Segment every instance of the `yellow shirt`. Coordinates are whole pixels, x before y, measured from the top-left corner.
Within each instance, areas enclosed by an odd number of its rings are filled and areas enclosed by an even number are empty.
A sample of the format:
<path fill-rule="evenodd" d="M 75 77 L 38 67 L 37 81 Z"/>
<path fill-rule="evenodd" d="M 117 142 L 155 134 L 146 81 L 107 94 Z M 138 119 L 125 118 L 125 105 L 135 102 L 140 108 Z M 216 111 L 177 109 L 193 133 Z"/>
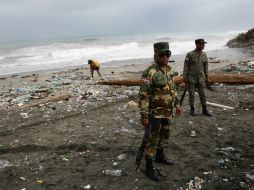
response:
<path fill-rule="evenodd" d="M 93 67 L 100 67 L 100 64 L 97 60 L 93 59 L 91 64 L 89 64 Z"/>

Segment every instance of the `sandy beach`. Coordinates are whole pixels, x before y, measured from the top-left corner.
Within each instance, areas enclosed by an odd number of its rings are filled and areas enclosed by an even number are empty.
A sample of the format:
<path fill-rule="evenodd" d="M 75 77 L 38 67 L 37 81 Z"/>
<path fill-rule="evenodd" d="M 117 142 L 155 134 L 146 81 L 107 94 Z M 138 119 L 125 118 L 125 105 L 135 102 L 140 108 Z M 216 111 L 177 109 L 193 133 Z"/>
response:
<path fill-rule="evenodd" d="M 208 101 L 233 107 L 235 109 L 226 109 L 209 106 L 208 108 L 214 116 L 212 118 L 201 115 L 201 108 L 198 96 L 195 98 L 198 117 L 189 116 L 188 94 L 183 103 L 183 116 L 174 118 L 172 132 L 166 151 L 169 157 L 175 160 L 176 164 L 173 166 L 155 165 L 168 175 L 158 183 L 152 181 L 144 174 L 145 162 L 143 158 L 139 171 L 135 171 L 135 158 L 143 136 L 143 129 L 139 121 L 140 117 L 138 106 L 126 107 L 127 103 L 131 101 L 138 103 L 138 87 L 95 85 L 100 81 L 96 72 L 94 80 L 90 78 L 90 71 L 88 65 L 78 67 L 66 68 L 61 70 L 39 71 L 0 76 L 0 190 L 7 190 L 38 190 L 47 190 L 118 189 L 159 189 L 163 190 L 170 189 L 180 190 L 185 189 L 194 181 L 205 189 L 227 190 L 254 189 L 254 126 L 253 122 L 254 108 L 254 85 L 244 85 L 238 86 L 222 84 L 212 84 L 213 91 L 206 91 Z M 125 61 L 119 61 L 102 64 L 101 70 L 104 80 L 121 79 L 139 79 L 143 70 L 151 63 L 152 59 L 137 59 Z M 210 59 L 209 69 L 210 73 L 220 73 L 225 72 L 225 66 L 245 61 L 254 61 L 254 53 L 236 49 L 225 49 L 208 52 Z M 181 74 L 185 55 L 172 56 L 173 63 L 169 63 L 173 69 Z M 121 176 L 114 176 L 106 175 L 105 170 L 122 170 Z M 191 137 L 191 130 L 196 130 L 196 137 Z M 179 87 L 177 94 L 181 95 L 183 89 Z M 242 70 L 235 72 L 241 74 Z M 56 100 L 50 101 L 54 96 Z"/>

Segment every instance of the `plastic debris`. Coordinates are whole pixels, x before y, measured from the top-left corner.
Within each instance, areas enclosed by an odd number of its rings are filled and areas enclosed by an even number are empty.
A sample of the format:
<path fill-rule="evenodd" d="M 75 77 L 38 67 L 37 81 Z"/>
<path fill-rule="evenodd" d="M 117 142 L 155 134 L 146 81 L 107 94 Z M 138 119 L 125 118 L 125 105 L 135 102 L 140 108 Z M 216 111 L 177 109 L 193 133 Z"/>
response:
<path fill-rule="evenodd" d="M 135 102 L 133 101 L 128 102 L 125 106 L 125 108 L 130 108 L 137 107 L 138 104 Z"/>
<path fill-rule="evenodd" d="M 217 163 L 222 164 L 226 162 L 222 159 L 221 159 L 217 161 L 219 162 Z"/>
<path fill-rule="evenodd" d="M 203 172 L 204 175 L 212 174 L 214 172 L 210 171 L 208 172 Z"/>
<path fill-rule="evenodd" d="M 217 154 L 223 154 L 227 156 L 233 155 L 231 154 L 236 151 L 236 149 L 232 147 L 226 147 L 224 148 L 217 148 L 213 151 Z"/>
<path fill-rule="evenodd" d="M 204 180 L 198 177 L 194 177 L 194 178 L 192 181 L 191 179 L 189 183 L 187 183 L 188 187 L 188 190 L 201 190 L 202 188 L 202 183 L 204 183 Z"/>
<path fill-rule="evenodd" d="M 191 137 L 196 137 L 196 133 L 193 129 L 191 132 Z"/>
<path fill-rule="evenodd" d="M 91 188 L 91 185 L 87 184 L 89 185 L 84 186 L 83 189 L 87 190 Z"/>
<path fill-rule="evenodd" d="M 132 120 L 131 118 L 129 121 L 130 124 L 133 124 L 134 122 L 133 118 Z"/>
<path fill-rule="evenodd" d="M 27 118 L 28 118 L 28 113 L 20 113 L 20 114 L 24 119 Z"/>
<path fill-rule="evenodd" d="M 69 158 L 65 157 L 63 157 L 64 162 L 65 161 L 69 161 Z"/>
<path fill-rule="evenodd" d="M 105 175 L 116 176 L 116 177 L 120 177 L 122 173 L 122 170 L 105 170 Z"/>
<path fill-rule="evenodd" d="M 3 168 L 10 166 L 9 161 L 5 160 L 0 160 L 0 169 Z"/>
<path fill-rule="evenodd" d="M 117 156 L 118 161 L 119 160 L 122 160 L 126 158 L 127 154 L 121 154 Z"/>
<path fill-rule="evenodd" d="M 207 102 L 207 105 L 215 106 L 216 107 L 220 107 L 226 109 L 234 109 L 234 107 L 227 106 L 215 103 L 209 102 Z"/>
<path fill-rule="evenodd" d="M 25 181 L 28 180 L 24 177 L 20 177 L 21 180 Z"/>
<path fill-rule="evenodd" d="M 36 182 L 40 184 L 41 184 L 45 181 L 38 179 L 37 179 Z"/>
<path fill-rule="evenodd" d="M 254 175 L 246 174 L 246 178 L 251 180 L 254 181 Z"/>

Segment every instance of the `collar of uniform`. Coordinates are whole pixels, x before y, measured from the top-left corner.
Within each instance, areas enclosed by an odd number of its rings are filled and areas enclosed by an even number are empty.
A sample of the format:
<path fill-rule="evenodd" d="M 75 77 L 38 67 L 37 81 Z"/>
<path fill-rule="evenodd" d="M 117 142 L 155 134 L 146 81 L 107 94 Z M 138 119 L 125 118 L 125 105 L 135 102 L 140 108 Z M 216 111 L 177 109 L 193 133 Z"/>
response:
<path fill-rule="evenodd" d="M 155 62 L 156 68 L 158 70 L 159 70 L 164 73 L 163 70 L 162 70 L 160 65 Z M 171 68 L 168 64 L 166 67 L 167 69 L 167 74 L 171 69 Z"/>
<path fill-rule="evenodd" d="M 203 51 L 201 51 L 203 50 L 199 51 L 196 49 L 194 49 L 194 52 L 197 54 L 202 54 Z"/>

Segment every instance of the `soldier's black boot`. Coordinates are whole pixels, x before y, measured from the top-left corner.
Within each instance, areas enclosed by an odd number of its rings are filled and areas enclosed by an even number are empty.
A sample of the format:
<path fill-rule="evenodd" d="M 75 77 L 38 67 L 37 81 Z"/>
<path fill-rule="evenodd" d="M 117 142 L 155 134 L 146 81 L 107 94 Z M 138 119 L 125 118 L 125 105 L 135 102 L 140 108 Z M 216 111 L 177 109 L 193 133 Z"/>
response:
<path fill-rule="evenodd" d="M 148 158 L 146 158 L 146 173 L 149 178 L 155 181 L 159 181 L 160 179 L 158 171 L 154 168 L 152 163 L 152 159 Z"/>
<path fill-rule="evenodd" d="M 155 161 L 161 163 L 163 163 L 167 165 L 174 165 L 174 161 L 172 160 L 171 160 L 164 155 L 163 150 L 164 149 L 157 149 L 156 154 Z"/>
<path fill-rule="evenodd" d="M 192 104 L 190 107 L 190 115 L 192 116 L 196 116 L 195 112 L 195 108 Z"/>
<path fill-rule="evenodd" d="M 210 117 L 212 116 L 207 109 L 206 105 L 204 105 L 203 107 L 202 105 L 202 110 L 203 108 L 202 114 Z"/>

